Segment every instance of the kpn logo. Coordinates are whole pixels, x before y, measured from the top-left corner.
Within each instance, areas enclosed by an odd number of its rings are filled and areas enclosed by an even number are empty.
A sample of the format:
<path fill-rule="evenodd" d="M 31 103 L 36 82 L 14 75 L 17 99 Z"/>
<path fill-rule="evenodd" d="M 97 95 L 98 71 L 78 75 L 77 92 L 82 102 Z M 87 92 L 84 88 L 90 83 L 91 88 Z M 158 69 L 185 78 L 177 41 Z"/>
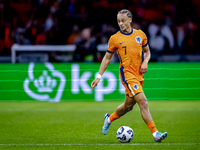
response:
<path fill-rule="evenodd" d="M 66 84 L 66 80 L 65 76 L 62 72 L 58 71 L 56 71 L 54 67 L 51 63 L 47 62 L 48 63 L 44 63 L 44 66 L 39 65 L 39 67 L 33 63 L 30 63 L 28 69 L 28 76 L 25 80 L 23 85 L 24 89 L 27 94 L 27 95 L 36 100 L 43 101 L 57 102 L 60 101 L 61 98 Z"/>

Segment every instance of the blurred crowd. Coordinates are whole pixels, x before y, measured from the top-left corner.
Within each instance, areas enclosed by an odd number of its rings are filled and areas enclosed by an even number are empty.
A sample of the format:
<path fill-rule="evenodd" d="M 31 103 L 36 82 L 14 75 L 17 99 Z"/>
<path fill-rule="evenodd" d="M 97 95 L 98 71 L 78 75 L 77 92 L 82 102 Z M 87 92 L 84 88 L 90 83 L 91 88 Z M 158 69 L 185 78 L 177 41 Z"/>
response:
<path fill-rule="evenodd" d="M 0 0 L 0 55 L 10 55 L 11 51 L 11 46 L 15 43 L 22 45 L 69 45 L 73 44 L 78 45 L 74 54 L 74 61 L 80 62 L 87 61 L 93 61 L 97 62 L 101 61 L 101 57 L 96 47 L 99 44 L 106 44 L 110 36 L 119 30 L 116 19 L 117 12 L 120 10 L 125 8 L 130 10 L 133 15 L 133 28 L 138 29 L 142 29 L 147 35 L 151 51 L 154 56 L 166 54 L 200 54 L 200 49 L 198 45 L 200 29 L 200 1 L 198 0 L 123 0 L 125 1 L 119 0 Z"/>

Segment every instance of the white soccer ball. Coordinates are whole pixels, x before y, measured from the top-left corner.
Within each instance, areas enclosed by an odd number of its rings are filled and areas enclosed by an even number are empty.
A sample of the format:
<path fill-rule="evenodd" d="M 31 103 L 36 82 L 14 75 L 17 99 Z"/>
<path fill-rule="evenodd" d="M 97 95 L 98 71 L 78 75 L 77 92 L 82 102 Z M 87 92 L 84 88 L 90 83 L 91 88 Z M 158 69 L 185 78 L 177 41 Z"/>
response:
<path fill-rule="evenodd" d="M 131 141 L 132 140 L 134 136 L 134 132 L 133 131 L 130 127 L 126 126 L 121 126 L 117 131 L 116 135 L 118 140 L 123 143 L 127 143 Z"/>

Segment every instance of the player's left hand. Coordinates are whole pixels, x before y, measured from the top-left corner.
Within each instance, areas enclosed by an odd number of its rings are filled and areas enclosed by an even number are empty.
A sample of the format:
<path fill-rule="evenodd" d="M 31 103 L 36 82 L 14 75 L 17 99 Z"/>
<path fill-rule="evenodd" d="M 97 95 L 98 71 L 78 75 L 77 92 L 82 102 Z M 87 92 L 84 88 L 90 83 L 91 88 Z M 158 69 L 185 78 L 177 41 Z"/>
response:
<path fill-rule="evenodd" d="M 144 61 L 141 66 L 140 71 L 142 74 L 147 72 L 148 64 L 146 61 Z"/>

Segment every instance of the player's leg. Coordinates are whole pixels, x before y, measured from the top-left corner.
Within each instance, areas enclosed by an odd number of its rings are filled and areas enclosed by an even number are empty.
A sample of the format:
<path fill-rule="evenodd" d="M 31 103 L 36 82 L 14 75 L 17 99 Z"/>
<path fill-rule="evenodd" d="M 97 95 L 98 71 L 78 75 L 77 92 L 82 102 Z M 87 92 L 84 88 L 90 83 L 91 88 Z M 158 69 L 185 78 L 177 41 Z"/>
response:
<path fill-rule="evenodd" d="M 140 108 L 141 114 L 141 115 L 143 119 L 147 125 L 149 129 L 153 135 L 154 137 L 154 141 L 157 142 L 161 142 L 161 140 L 163 140 L 166 136 L 167 138 L 168 133 L 167 132 L 163 133 L 159 132 L 158 131 L 156 128 L 155 124 L 149 111 L 148 104 L 147 100 L 143 92 L 139 92 L 141 93 L 137 93 L 134 97 L 135 100 L 138 104 Z"/>
<path fill-rule="evenodd" d="M 133 97 L 128 97 L 130 96 L 126 95 L 124 103 L 123 103 L 117 107 L 116 111 L 112 114 L 109 116 L 109 121 L 112 122 L 115 120 L 119 118 L 125 114 L 133 109 L 133 107 L 136 103 L 136 102 Z"/>
<path fill-rule="evenodd" d="M 126 95 L 125 100 L 125 102 L 118 106 L 115 112 L 116 112 L 116 113 L 120 118 L 122 116 L 133 109 L 133 107 L 136 103 L 136 102 L 133 97 L 128 97 L 130 96 Z M 116 119 L 118 118 L 112 118 L 112 116 L 110 116 L 111 121 L 114 121 Z"/>
<path fill-rule="evenodd" d="M 125 102 L 118 106 L 115 112 L 111 114 L 111 115 L 107 113 L 108 114 L 105 114 L 104 120 L 104 124 L 102 129 L 102 133 L 105 135 L 106 135 L 112 122 L 117 119 L 124 115 L 125 114 L 133 109 L 133 107 L 136 103 L 136 102 L 133 97 L 130 97 L 126 95 Z"/>
<path fill-rule="evenodd" d="M 135 100 L 139 106 L 140 107 L 141 115 L 146 124 L 147 124 L 152 121 L 152 117 L 149 111 L 148 104 L 147 100 L 143 92 L 139 92 L 141 93 L 136 94 L 134 97 Z M 156 131 L 156 128 L 155 129 Z"/>

